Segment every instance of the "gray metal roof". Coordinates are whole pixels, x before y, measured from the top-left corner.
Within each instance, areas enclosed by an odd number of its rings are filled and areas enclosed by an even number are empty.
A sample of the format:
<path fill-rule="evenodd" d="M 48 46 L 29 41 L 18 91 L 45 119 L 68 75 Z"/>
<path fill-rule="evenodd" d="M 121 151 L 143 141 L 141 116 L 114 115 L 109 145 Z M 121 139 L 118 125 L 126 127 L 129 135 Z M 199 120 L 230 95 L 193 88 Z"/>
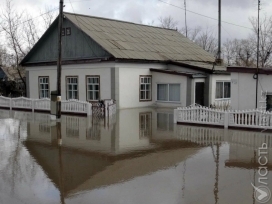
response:
<path fill-rule="evenodd" d="M 166 61 L 170 60 L 175 61 L 213 62 L 215 61 L 215 57 L 175 30 L 159 28 L 159 27 L 150 26 L 115 20 L 69 13 L 64 13 L 64 16 L 99 44 L 117 59 L 128 59 Z"/>

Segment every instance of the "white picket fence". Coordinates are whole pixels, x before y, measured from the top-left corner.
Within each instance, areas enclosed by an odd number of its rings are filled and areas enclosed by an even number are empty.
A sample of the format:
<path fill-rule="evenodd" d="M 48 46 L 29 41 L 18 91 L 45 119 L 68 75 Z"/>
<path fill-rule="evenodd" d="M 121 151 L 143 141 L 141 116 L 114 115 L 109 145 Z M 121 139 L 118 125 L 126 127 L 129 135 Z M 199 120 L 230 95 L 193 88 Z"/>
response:
<path fill-rule="evenodd" d="M 90 115 L 92 114 L 92 104 L 84 101 L 74 100 L 68 100 L 66 101 L 62 101 L 61 104 L 61 110 L 62 112 L 71 113 L 80 113 Z"/>
<path fill-rule="evenodd" d="M 0 96 L 0 107 L 9 108 L 10 110 L 15 109 L 33 110 L 32 111 L 32 112 L 37 111 L 50 111 L 51 103 L 50 99 L 49 98 L 39 99 L 33 99 L 22 97 L 14 98 L 10 98 L 2 96 Z M 90 103 L 76 100 L 70 100 L 66 101 L 62 101 L 61 110 L 62 112 L 71 113 L 81 113 L 89 115 L 93 114 L 92 113 L 91 105 Z"/>
<path fill-rule="evenodd" d="M 205 107 L 197 106 L 192 106 L 188 107 L 180 108 L 174 110 L 174 123 L 187 123 L 198 124 L 211 125 L 224 126 L 225 128 L 232 127 L 251 128 L 272 129 L 272 112 L 269 112 L 257 110 L 252 110 L 240 111 L 236 110 L 230 111 L 217 110 Z"/>
<path fill-rule="evenodd" d="M 10 98 L 2 96 L 0 96 L 0 107 L 9 108 L 10 110 L 13 109 L 26 109 L 34 111 L 35 110 L 50 110 L 50 99 L 31 99 L 23 97 L 14 98 Z"/>

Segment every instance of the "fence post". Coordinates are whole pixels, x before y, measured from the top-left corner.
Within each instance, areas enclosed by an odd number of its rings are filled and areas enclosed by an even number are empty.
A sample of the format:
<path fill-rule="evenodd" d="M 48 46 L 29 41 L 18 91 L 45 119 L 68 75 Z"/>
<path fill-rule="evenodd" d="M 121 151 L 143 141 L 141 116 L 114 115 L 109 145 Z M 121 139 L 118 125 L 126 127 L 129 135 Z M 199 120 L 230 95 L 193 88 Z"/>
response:
<path fill-rule="evenodd" d="M 87 116 L 93 115 L 92 114 L 92 107 L 91 103 L 88 102 L 87 105 Z"/>
<path fill-rule="evenodd" d="M 224 128 L 227 129 L 228 129 L 229 121 L 229 113 L 226 111 L 224 111 Z"/>
<path fill-rule="evenodd" d="M 9 98 L 10 102 L 9 100 L 10 110 L 12 110 L 12 98 Z"/>
<path fill-rule="evenodd" d="M 35 100 L 36 99 L 32 99 L 31 104 L 32 112 L 34 112 Z"/>

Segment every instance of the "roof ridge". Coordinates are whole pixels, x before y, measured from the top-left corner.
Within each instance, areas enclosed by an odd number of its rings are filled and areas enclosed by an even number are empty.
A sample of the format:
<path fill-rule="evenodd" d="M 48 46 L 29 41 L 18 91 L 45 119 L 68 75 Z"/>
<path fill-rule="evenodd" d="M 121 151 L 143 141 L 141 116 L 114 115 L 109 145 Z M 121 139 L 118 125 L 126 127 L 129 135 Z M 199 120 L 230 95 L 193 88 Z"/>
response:
<path fill-rule="evenodd" d="M 107 20 L 119 22 L 132 24 L 137 25 L 151 27 L 165 30 L 169 30 L 179 32 L 175 29 L 165 28 L 157 26 L 143 24 L 131 22 L 129 21 L 120 20 L 108 18 L 96 16 L 92 16 L 88 15 L 75 13 L 67 12 L 63 12 L 65 16 L 65 14 L 67 14 L 79 16 L 81 16 L 93 18 Z"/>

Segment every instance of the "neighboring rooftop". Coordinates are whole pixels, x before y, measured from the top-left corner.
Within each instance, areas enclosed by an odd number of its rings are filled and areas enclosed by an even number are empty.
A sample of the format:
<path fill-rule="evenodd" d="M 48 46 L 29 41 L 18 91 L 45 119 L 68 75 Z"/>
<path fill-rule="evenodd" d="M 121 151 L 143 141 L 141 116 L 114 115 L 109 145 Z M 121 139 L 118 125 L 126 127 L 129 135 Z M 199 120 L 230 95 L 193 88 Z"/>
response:
<path fill-rule="evenodd" d="M 18 80 L 20 80 L 21 79 L 17 69 L 16 69 L 12 67 L 1 67 L 2 70 L 6 77 L 8 77 L 9 80 L 13 81 L 17 79 Z M 23 70 L 21 70 L 21 73 L 22 77 L 25 77 L 25 71 Z M 1 74 L 1 70 L 0 72 Z"/>
<path fill-rule="evenodd" d="M 176 30 L 167 29 L 156 27 L 115 20 L 70 13 L 64 13 L 65 18 L 69 19 L 74 24 L 85 33 L 89 36 L 117 59 L 164 61 L 176 61 L 180 62 L 185 61 L 203 62 L 212 63 L 215 61 L 215 57 L 184 36 Z"/>

